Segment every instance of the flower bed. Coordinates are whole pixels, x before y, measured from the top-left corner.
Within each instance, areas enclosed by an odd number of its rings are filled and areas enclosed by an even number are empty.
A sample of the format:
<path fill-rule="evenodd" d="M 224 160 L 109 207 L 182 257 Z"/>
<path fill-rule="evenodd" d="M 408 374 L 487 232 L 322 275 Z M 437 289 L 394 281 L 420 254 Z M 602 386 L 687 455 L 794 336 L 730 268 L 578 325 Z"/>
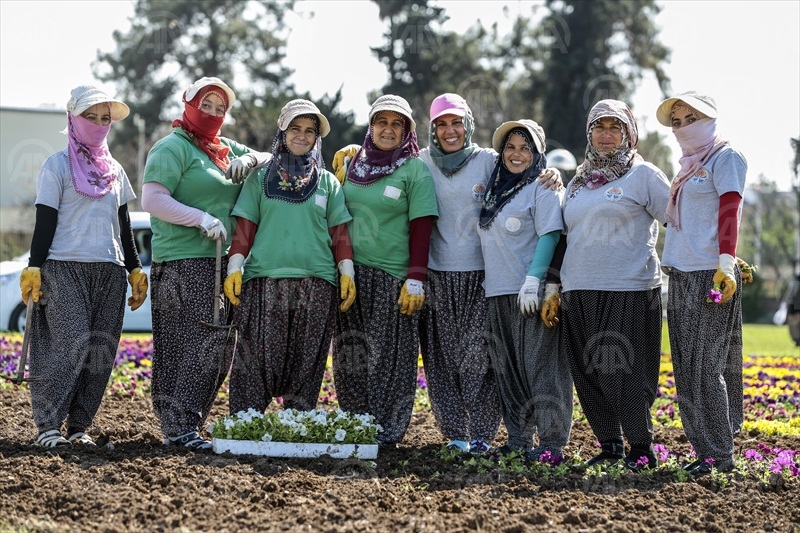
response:
<path fill-rule="evenodd" d="M 322 409 L 303 411 L 292 409 L 266 413 L 261 413 L 251 408 L 231 416 L 221 417 L 210 426 L 214 450 L 218 453 L 251 454 L 278 457 L 315 457 L 326 454 L 336 458 L 356 457 L 366 459 L 374 459 L 377 455 L 377 434 L 381 429 L 371 415 L 354 415 L 341 410 L 329 411 Z"/>

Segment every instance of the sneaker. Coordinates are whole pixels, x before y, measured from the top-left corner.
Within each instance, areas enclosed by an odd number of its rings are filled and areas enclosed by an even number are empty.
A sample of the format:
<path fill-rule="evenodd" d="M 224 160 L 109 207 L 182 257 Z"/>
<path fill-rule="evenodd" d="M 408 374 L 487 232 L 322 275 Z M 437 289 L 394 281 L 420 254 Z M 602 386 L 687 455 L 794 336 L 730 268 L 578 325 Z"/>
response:
<path fill-rule="evenodd" d="M 79 445 L 96 446 L 96 444 L 90 436 L 84 432 L 80 431 L 74 433 L 67 438 L 69 442 L 75 445 Z"/>
<path fill-rule="evenodd" d="M 624 447 L 622 443 L 618 441 L 610 441 L 601 444 L 602 452 L 583 463 L 587 467 L 599 464 L 613 464 L 623 459 L 624 457 Z"/>
<path fill-rule="evenodd" d="M 452 440 L 446 445 L 447 449 L 456 450 L 466 453 L 470 451 L 470 445 L 467 441 L 461 440 Z"/>
<path fill-rule="evenodd" d="M 498 454 L 502 456 L 522 455 L 526 452 L 521 448 L 511 446 L 507 444 L 496 448 L 493 450 Z"/>
<path fill-rule="evenodd" d="M 470 453 L 477 454 L 481 454 L 490 451 L 491 447 L 488 442 L 481 439 L 476 439 L 469 442 L 469 447 Z"/>
<path fill-rule="evenodd" d="M 33 445 L 45 448 L 67 448 L 72 447 L 72 443 L 64 437 L 57 428 L 39 433 Z"/>
<path fill-rule="evenodd" d="M 682 469 L 687 472 L 689 472 L 701 465 L 705 462 L 704 459 L 697 459 L 694 461 L 686 464 L 682 466 Z"/>
<path fill-rule="evenodd" d="M 563 459 L 563 452 L 561 447 L 544 445 L 540 445 L 530 450 L 526 454 L 526 460 L 530 462 L 560 463 Z"/>
<path fill-rule="evenodd" d="M 212 450 L 212 443 L 200 437 L 196 430 L 183 435 L 172 437 L 167 437 L 165 440 L 165 444 L 184 447 L 197 450 Z"/>

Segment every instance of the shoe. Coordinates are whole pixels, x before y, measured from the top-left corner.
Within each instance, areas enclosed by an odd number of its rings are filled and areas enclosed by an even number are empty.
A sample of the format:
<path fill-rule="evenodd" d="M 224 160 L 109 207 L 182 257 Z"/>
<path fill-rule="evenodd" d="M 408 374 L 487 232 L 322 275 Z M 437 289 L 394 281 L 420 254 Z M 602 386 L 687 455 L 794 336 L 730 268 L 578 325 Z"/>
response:
<path fill-rule="evenodd" d="M 466 453 L 470 451 L 470 445 L 467 441 L 461 440 L 452 440 L 446 445 L 447 449 L 456 450 Z"/>
<path fill-rule="evenodd" d="M 96 444 L 90 436 L 84 432 L 79 431 L 70 435 L 67 439 L 69 442 L 75 445 L 81 445 L 96 446 Z"/>
<path fill-rule="evenodd" d="M 694 469 L 701 465 L 705 462 L 704 459 L 697 459 L 694 461 L 686 464 L 682 466 L 682 469 L 687 472 L 689 472 Z"/>
<path fill-rule="evenodd" d="M 212 443 L 200 437 L 196 430 L 183 435 L 172 437 L 167 437 L 165 440 L 165 444 L 184 447 L 197 450 L 212 450 Z"/>
<path fill-rule="evenodd" d="M 609 441 L 601 444 L 601 453 L 586 461 L 583 465 L 587 467 L 599 464 L 613 464 L 623 459 L 624 457 L 624 447 L 621 441 Z"/>
<path fill-rule="evenodd" d="M 544 445 L 540 445 L 530 450 L 526 454 L 526 460 L 530 462 L 544 462 L 552 464 L 557 464 L 563 461 L 563 452 L 561 447 Z"/>
<path fill-rule="evenodd" d="M 45 448 L 67 448 L 72 447 L 72 443 L 64 437 L 58 429 L 49 430 L 39 433 L 39 434 L 34 442 L 34 445 Z"/>
<path fill-rule="evenodd" d="M 690 470 L 687 470 L 692 477 L 698 477 L 709 474 L 710 474 L 713 468 L 718 472 L 725 473 L 732 471 L 734 467 L 733 461 L 722 461 L 718 463 L 710 462 L 703 460 L 701 464 Z"/>
<path fill-rule="evenodd" d="M 652 446 L 648 445 L 649 446 L 631 446 L 630 451 L 624 460 L 625 467 L 635 472 L 638 472 L 646 468 L 655 468 L 657 465 L 657 461 L 652 449 Z"/>
<path fill-rule="evenodd" d="M 470 453 L 476 454 L 480 454 L 485 453 L 491 450 L 491 446 L 488 442 L 480 439 L 474 439 L 469 444 L 469 449 Z"/>
<path fill-rule="evenodd" d="M 514 455 L 522 455 L 526 452 L 521 448 L 513 447 L 507 444 L 496 448 L 493 450 L 498 454 L 502 456 L 507 457 Z"/>

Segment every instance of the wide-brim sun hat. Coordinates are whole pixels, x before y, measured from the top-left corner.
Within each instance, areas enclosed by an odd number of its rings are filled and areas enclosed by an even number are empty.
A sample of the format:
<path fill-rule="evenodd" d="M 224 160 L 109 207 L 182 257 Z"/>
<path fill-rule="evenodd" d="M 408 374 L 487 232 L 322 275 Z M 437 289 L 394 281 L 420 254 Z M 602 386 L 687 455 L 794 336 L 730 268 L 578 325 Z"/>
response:
<path fill-rule="evenodd" d="M 656 112 L 657 120 L 664 126 L 671 127 L 671 116 L 673 107 L 678 101 L 682 101 L 701 113 L 710 118 L 715 118 L 718 116 L 716 103 L 712 97 L 705 95 L 701 95 L 694 91 L 687 91 L 665 99 L 658 107 Z"/>
<path fill-rule="evenodd" d="M 384 95 L 375 100 L 370 110 L 369 117 L 369 122 L 371 125 L 374 116 L 381 111 L 391 111 L 402 115 L 408 119 L 410 123 L 410 131 L 415 131 L 416 124 L 412 117 L 411 107 L 406 100 L 398 95 L 389 95 Z"/>
<path fill-rule="evenodd" d="M 190 85 L 186 90 L 184 94 L 184 101 L 187 102 L 191 101 L 198 93 L 203 88 L 209 86 L 215 86 L 223 90 L 227 97 L 227 109 L 229 109 L 233 106 L 235 99 L 235 93 L 227 84 L 217 77 L 202 77 Z"/>
<path fill-rule="evenodd" d="M 95 105 L 103 103 L 109 103 L 111 119 L 113 121 L 120 121 L 126 118 L 130 112 L 129 107 L 122 101 L 112 98 L 106 93 L 97 87 L 90 85 L 81 85 L 71 90 L 71 96 L 66 107 L 68 112 L 74 116 L 79 116 L 88 109 Z"/>
<path fill-rule="evenodd" d="M 492 146 L 495 151 L 499 153 L 502 149 L 504 140 L 510 131 L 516 128 L 521 128 L 527 130 L 532 138 L 536 148 L 539 153 L 544 153 L 545 145 L 545 135 L 543 129 L 535 121 L 528 119 L 520 119 L 520 120 L 504 122 L 496 129 L 492 137 Z"/>
<path fill-rule="evenodd" d="M 320 137 L 325 137 L 330 131 L 330 127 L 328 119 L 324 116 L 313 102 L 303 99 L 295 99 L 287 103 L 281 110 L 278 120 L 278 126 L 280 130 L 285 131 L 294 119 L 302 115 L 316 115 L 319 121 L 320 131 Z"/>
<path fill-rule="evenodd" d="M 445 93 L 435 98 L 431 104 L 430 109 L 430 121 L 432 122 L 441 116 L 450 114 L 463 117 L 471 113 L 470 109 L 464 98 L 457 94 L 453 93 Z"/>

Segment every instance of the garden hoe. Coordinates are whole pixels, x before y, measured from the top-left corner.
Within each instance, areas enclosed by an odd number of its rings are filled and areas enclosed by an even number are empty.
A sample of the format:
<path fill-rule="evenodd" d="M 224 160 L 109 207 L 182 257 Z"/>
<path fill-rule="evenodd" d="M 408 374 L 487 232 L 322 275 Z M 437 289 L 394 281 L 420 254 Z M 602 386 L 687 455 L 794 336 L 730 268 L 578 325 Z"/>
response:
<path fill-rule="evenodd" d="M 16 376 L 8 376 L 3 374 L 2 377 L 19 385 L 24 381 L 30 382 L 41 381 L 40 377 L 31 377 L 25 378 L 24 374 L 29 352 L 31 324 L 34 306 L 32 295 L 29 295 L 27 306 L 25 328 L 20 356 L 18 363 L 18 370 Z"/>
<path fill-rule="evenodd" d="M 225 330 L 230 330 L 236 327 L 232 324 L 228 325 L 221 325 L 219 318 L 219 302 L 221 287 L 222 255 L 222 239 L 216 239 L 216 254 L 215 275 L 213 301 L 213 322 L 210 324 L 204 321 L 200 321 L 201 325 L 212 329 Z"/>

